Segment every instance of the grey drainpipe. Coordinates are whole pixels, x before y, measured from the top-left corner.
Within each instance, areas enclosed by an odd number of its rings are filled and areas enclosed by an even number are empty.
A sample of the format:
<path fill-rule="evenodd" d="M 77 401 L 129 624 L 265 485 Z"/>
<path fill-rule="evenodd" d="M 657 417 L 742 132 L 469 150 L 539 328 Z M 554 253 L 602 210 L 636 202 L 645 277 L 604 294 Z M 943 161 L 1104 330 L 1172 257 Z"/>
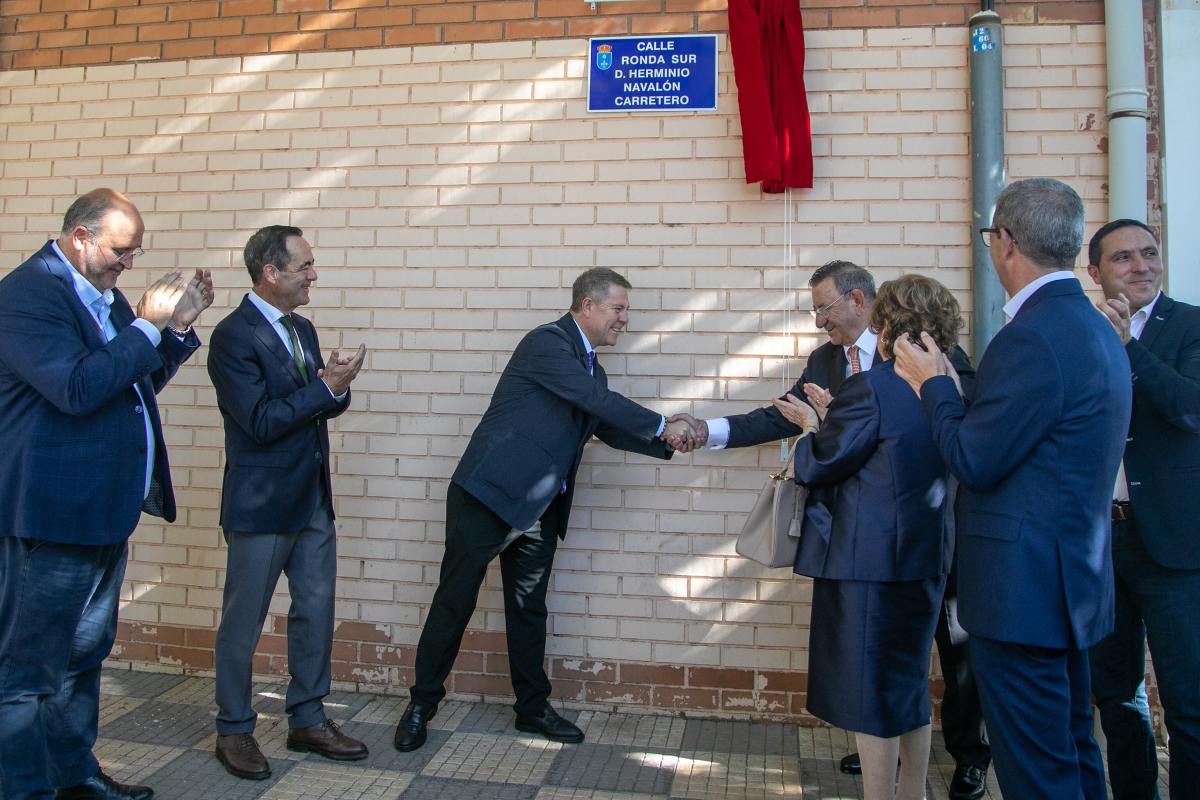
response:
<path fill-rule="evenodd" d="M 978 364 L 988 344 L 1003 324 L 1002 306 L 1005 301 L 1005 294 L 992 266 L 988 249 L 984 246 L 977 228 L 990 226 L 996 198 L 1005 185 L 1002 40 L 1000 16 L 994 11 L 992 0 L 982 0 L 982 10 L 972 16 L 969 23 L 972 196 L 971 242 L 972 246 L 972 325 L 971 346 L 973 363 Z"/>

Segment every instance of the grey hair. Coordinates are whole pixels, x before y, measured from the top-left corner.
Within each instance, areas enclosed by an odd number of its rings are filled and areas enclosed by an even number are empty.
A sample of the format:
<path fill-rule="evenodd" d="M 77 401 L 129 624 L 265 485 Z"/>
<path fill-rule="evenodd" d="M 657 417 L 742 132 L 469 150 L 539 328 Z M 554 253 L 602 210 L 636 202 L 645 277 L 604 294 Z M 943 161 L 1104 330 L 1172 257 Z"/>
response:
<path fill-rule="evenodd" d="M 828 279 L 832 279 L 838 293 L 844 295 L 855 289 L 860 290 L 866 299 L 871 300 L 876 297 L 876 289 L 874 279 L 868 270 L 852 262 L 843 260 L 833 260 L 823 265 L 816 270 L 809 280 L 809 287 L 814 287 Z"/>
<path fill-rule="evenodd" d="M 1051 178 L 1033 178 L 1013 182 L 998 195 L 992 222 L 993 227 L 1008 230 L 1018 249 L 1036 265 L 1044 269 L 1071 269 L 1082 247 L 1084 234 L 1084 207 L 1079 195 L 1067 184 Z"/>
<path fill-rule="evenodd" d="M 628 289 L 632 288 L 630 282 L 614 270 L 603 267 L 595 267 L 585 271 L 576 278 L 572 286 L 572 299 L 570 311 L 580 311 L 584 297 L 590 298 L 598 303 L 603 301 L 607 297 L 610 286 L 615 285 Z"/>
<path fill-rule="evenodd" d="M 136 209 L 131 201 L 121 192 L 108 188 L 97 188 L 79 197 L 70 205 L 65 214 L 61 231 L 62 235 L 69 235 L 76 227 L 82 226 L 95 233 L 99 230 L 105 217 L 113 210 L 133 211 L 136 215 Z"/>

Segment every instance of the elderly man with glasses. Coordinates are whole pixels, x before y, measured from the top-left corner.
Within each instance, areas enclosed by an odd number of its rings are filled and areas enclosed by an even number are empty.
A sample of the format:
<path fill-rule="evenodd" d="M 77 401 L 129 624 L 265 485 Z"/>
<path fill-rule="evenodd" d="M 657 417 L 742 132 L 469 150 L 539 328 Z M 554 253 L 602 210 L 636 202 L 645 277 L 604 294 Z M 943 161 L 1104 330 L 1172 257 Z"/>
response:
<path fill-rule="evenodd" d="M 6 487 L 5 503 L 0 504 L 0 795 L 11 800 L 42 798 L 141 800 L 154 794 L 148 787 L 122 785 L 103 773 L 92 751 L 98 732 L 100 666 L 113 647 L 127 542 L 143 511 L 173 522 L 176 510 L 155 395 L 200 345 L 191 325 L 213 299 L 211 276 L 200 269 L 189 279 L 175 271 L 150 285 L 134 310 L 115 284 L 141 253 L 144 225 L 136 207 L 121 192 L 99 188 L 75 200 L 67 210 L 60 234 L 0 282 L 0 426 L 7 436 L 0 457 L 0 485 Z"/>
<path fill-rule="evenodd" d="M 815 325 L 826 332 L 830 340 L 813 350 L 798 381 L 786 395 L 773 401 L 773 405 L 725 418 L 697 420 L 685 415 L 670 418 L 687 420 L 697 432 L 697 445 L 712 449 L 751 446 L 801 434 L 801 428 L 789 419 L 791 405 L 804 399 L 822 415 L 845 381 L 883 361 L 877 349 L 877 333 L 867 325 L 876 299 L 875 281 L 867 269 L 848 261 L 834 260 L 815 270 L 809 281 Z M 974 800 L 984 795 L 991 756 L 974 679 L 966 657 L 966 635 L 957 622 L 956 605 L 957 575 L 951 571 L 935 636 L 946 688 L 942 703 L 942 719 L 946 748 L 957 764 L 950 790 L 950 800 Z M 969 398 L 975 373 L 962 349 L 955 347 L 950 356 Z M 843 757 L 841 770 L 854 775 L 862 772 L 858 752 Z M 952 515 L 946 523 L 953 526 Z"/>

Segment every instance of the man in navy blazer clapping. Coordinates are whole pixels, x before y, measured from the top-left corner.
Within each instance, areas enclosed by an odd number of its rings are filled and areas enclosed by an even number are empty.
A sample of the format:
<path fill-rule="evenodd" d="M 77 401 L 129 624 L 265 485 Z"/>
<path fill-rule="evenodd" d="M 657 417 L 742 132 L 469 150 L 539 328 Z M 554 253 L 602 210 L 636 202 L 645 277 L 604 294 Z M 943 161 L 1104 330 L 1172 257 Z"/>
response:
<path fill-rule="evenodd" d="M 145 225 L 136 207 L 121 192 L 98 188 L 76 199 L 66 212 L 60 234 L 0 282 L 0 425 L 6 440 L 0 451 L 0 484 L 6 493 L 0 507 L 0 796 L 13 800 L 53 798 L 124 800 L 142 800 L 154 794 L 149 787 L 120 784 L 102 772 L 92 751 L 97 735 L 101 665 L 113 646 L 128 540 L 143 511 L 174 522 L 175 502 L 155 395 L 201 344 L 190 326 L 213 299 L 211 276 L 199 269 L 189 280 L 176 271 L 151 284 L 134 310 L 115 284 L 141 253 Z"/>
<path fill-rule="evenodd" d="M 1069 186 L 1050 178 L 1015 181 L 999 195 L 990 228 L 981 229 L 1000 281 L 1011 298 L 1003 309 L 1010 321 L 990 343 L 978 367 L 973 404 L 965 410 L 945 359 L 928 342 L 896 342 L 897 370 L 922 398 L 942 457 L 959 481 L 957 540 L 960 621 L 969 634 L 969 656 L 978 681 L 999 782 L 1005 795 L 1024 800 L 1102 800 L 1106 795 L 1101 755 L 1093 738 L 1087 649 L 1113 630 L 1114 590 L 1110 544 L 1111 493 L 1124 445 L 1131 404 L 1129 362 L 1111 325 L 1092 307 L 1071 269 L 1083 242 L 1083 202 Z"/>
<path fill-rule="evenodd" d="M 253 736 L 257 715 L 252 706 L 252 659 L 279 575 L 287 574 L 291 601 L 287 625 L 289 681 L 285 702 L 289 728 L 287 748 L 347 762 L 368 756 L 366 745 L 343 734 L 326 716 L 323 699 L 330 691 L 336 569 L 335 536 L 327 422 L 350 406 L 350 386 L 366 358 L 364 345 L 350 358 L 341 358 L 336 350 L 325 364 L 313 324 L 293 311 L 309 302 L 310 286 L 318 279 L 313 253 L 299 228 L 275 225 L 258 230 L 248 241 L 243 256 L 254 287 L 213 332 L 208 367 L 224 424 L 226 452 L 220 520 L 228 550 L 221 620 L 216 640 L 217 759 L 235 776 L 256 780 L 269 778 L 270 767 Z"/>
<path fill-rule="evenodd" d="M 1156 235 L 1142 222 L 1121 218 L 1100 228 L 1089 243 L 1089 273 L 1106 296 L 1099 305 L 1121 338 L 1132 372 L 1134 405 L 1121 473 L 1113 489 L 1113 559 L 1116 583 L 1116 623 L 1114 632 L 1090 650 L 1093 691 L 1107 742 L 1110 783 L 1115 800 L 1150 800 L 1157 797 L 1158 760 L 1145 686 L 1145 650 L 1148 641 L 1163 707 L 1170 748 L 1170 796 L 1174 800 L 1195 796 L 1200 788 L 1200 636 L 1196 623 L 1200 613 L 1200 540 L 1189 499 L 1200 475 L 1200 309 L 1162 294 L 1163 263 Z"/>

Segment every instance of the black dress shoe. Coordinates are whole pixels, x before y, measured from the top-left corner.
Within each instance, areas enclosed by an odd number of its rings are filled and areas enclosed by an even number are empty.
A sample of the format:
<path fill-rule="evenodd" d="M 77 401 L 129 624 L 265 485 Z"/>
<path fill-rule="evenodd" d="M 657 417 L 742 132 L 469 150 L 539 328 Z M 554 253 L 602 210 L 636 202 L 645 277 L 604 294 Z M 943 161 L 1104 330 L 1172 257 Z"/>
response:
<path fill-rule="evenodd" d="M 127 785 L 119 783 L 100 771 L 86 781 L 73 787 L 57 790 L 56 795 L 57 800 L 146 800 L 154 795 L 154 791 L 150 787 L 138 785 Z"/>
<path fill-rule="evenodd" d="M 436 715 L 437 704 L 427 704 L 410 701 L 404 712 L 395 732 L 394 741 L 394 746 L 398 751 L 407 752 L 418 749 L 426 742 L 428 722 Z"/>
<path fill-rule="evenodd" d="M 581 743 L 584 739 L 584 735 L 581 729 L 561 716 L 548 704 L 538 717 L 531 717 L 518 714 L 515 725 L 518 731 L 533 733 L 539 733 L 549 740 L 564 743 Z"/>
<path fill-rule="evenodd" d="M 846 774 L 855 775 L 861 774 L 861 766 L 859 754 L 856 752 L 843 757 L 840 762 L 840 771 Z"/>
<path fill-rule="evenodd" d="M 964 764 L 958 764 L 955 771 L 950 787 L 949 796 L 950 800 L 977 800 L 982 797 L 986 791 L 986 769 Z"/>

